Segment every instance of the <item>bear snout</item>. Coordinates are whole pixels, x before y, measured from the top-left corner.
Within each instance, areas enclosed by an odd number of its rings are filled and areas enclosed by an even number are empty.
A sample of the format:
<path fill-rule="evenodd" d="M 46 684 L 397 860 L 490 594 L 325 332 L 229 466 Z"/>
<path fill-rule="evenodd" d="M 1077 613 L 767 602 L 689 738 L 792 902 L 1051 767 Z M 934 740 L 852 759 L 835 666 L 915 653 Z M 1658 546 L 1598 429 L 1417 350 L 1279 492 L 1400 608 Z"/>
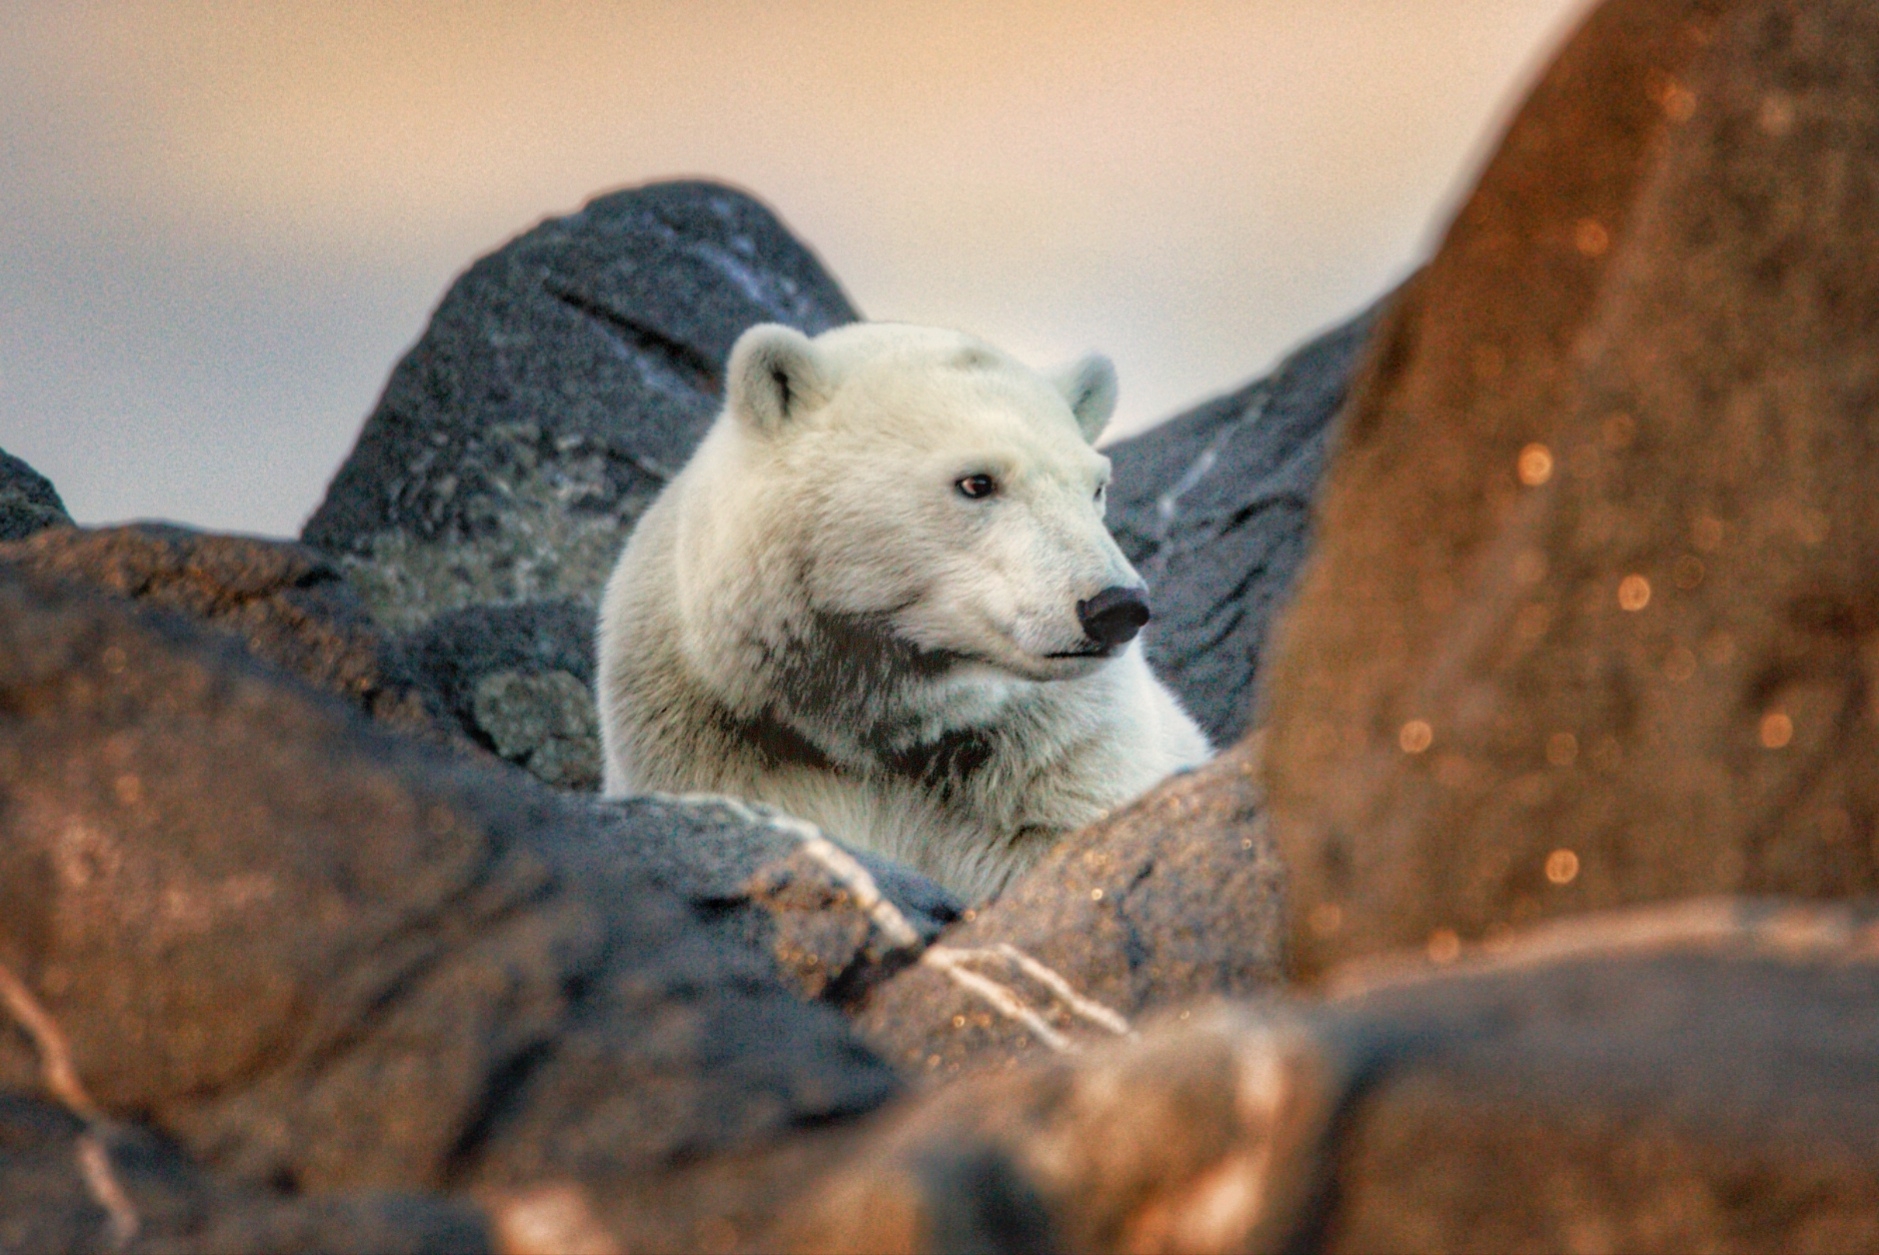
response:
<path fill-rule="evenodd" d="M 1088 600 L 1079 600 L 1076 605 L 1078 619 L 1086 635 L 1106 651 L 1117 648 L 1131 641 L 1152 616 L 1143 587 L 1112 586 L 1104 589 Z"/>

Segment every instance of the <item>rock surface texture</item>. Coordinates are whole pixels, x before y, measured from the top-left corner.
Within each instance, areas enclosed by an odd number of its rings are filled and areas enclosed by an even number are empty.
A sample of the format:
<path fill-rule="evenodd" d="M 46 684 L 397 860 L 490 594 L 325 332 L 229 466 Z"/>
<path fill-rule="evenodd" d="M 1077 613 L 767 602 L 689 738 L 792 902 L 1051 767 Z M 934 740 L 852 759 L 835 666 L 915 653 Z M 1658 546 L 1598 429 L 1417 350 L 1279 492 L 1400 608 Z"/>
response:
<path fill-rule="evenodd" d="M 803 1127 L 835 1128 L 895 1093 L 893 1074 L 851 1037 L 837 1014 L 792 995 L 760 952 L 730 940 L 632 859 L 631 821 L 597 833 L 589 804 L 561 797 L 508 770 L 444 756 L 368 726 L 346 707 L 255 663 L 233 642 L 83 591 L 0 572 L 0 979 L 11 1021 L 0 1037 L 0 1091 L 78 1094 L 104 1118 L 136 1115 L 229 1188 L 313 1193 L 444 1191 L 478 1200 L 500 1234 L 546 1225 L 560 1235 L 534 1249 L 565 1249 L 587 1227 L 628 1245 L 699 1246 L 701 1224 L 760 1226 L 819 1151 Z M 679 1189 L 692 1165 L 727 1154 L 738 1169 Z M 39 1021 L 51 1036 L 14 1031 Z"/>
<path fill-rule="evenodd" d="M 857 316 L 818 261 L 760 204 L 729 187 L 671 182 L 601 196 L 571 215 L 547 221 L 477 263 L 451 286 L 418 344 L 399 363 L 355 447 L 303 531 L 303 540 L 340 560 L 381 622 L 397 631 L 417 627 L 440 612 L 474 604 L 574 597 L 592 606 L 635 517 L 686 460 L 718 407 L 724 365 L 737 334 L 758 321 L 784 322 L 813 335 Z"/>
<path fill-rule="evenodd" d="M 1480 1251 L 1529 1250 L 1870 1250 L 1879 1235 L 1879 1092 L 1870 1079 L 1879 1057 L 1879 926 L 1873 911 L 1768 900 L 1709 900 L 1559 923 L 1438 964 L 1416 959 L 1338 973 L 1328 1001 L 1280 1000 L 1166 1016 L 1136 1039 L 974 1076 L 878 1118 L 879 1131 L 796 1212 L 793 1237 L 805 1249 L 887 1250 Z"/>
<path fill-rule="evenodd" d="M 0 542 L 22 539 L 48 527 L 72 525 L 72 521 L 53 485 L 24 461 L 0 450 Z"/>
<path fill-rule="evenodd" d="M 1871 490 L 1879 361 L 1879 165 L 1879 14 L 1870 5 L 1613 1 L 1592 17 L 1535 91 L 1438 254 L 1379 327 L 1325 493 L 1319 551 L 1297 596 L 1270 684 L 1266 780 L 1275 832 L 1293 879 L 1291 961 L 1306 976 L 1341 958 L 1403 945 L 1444 948 L 1546 915 L 1694 894 L 1744 892 L 1839 896 L 1879 889 L 1879 718 L 1873 703 L 1879 574 L 1879 499 Z"/>
<path fill-rule="evenodd" d="M 465 735 L 551 784 L 585 792 L 597 791 L 601 780 L 599 730 L 593 698 L 595 616 L 592 608 L 573 597 L 549 601 L 471 606 L 443 613 L 403 639 L 401 647 L 422 684 L 432 692 Z"/>
<path fill-rule="evenodd" d="M 76 583 L 182 616 L 237 637 L 254 654 L 319 688 L 339 695 L 389 727 L 447 740 L 454 730 L 397 645 L 373 621 L 334 565 L 303 545 L 254 538 L 208 534 L 177 526 L 145 523 L 112 528 L 47 530 L 19 543 L 0 545 L 0 562 L 43 577 Z"/>
<path fill-rule="evenodd" d="M 1271 375 L 1110 448 L 1115 481 L 1108 522 L 1121 547 L 1150 585 L 1154 619 L 1145 636 L 1150 661 L 1217 745 L 1229 745 L 1246 731 L 1252 717 L 1260 663 L 1274 618 L 1286 602 L 1309 545 L 1312 505 L 1354 364 L 1377 317 L 1374 308 L 1321 335 L 1286 359 Z"/>
<path fill-rule="evenodd" d="M 1130 1033 L 1138 1018 L 1199 999 L 1244 996 L 1270 991 L 1282 979 L 1282 874 L 1267 834 L 1257 820 L 1251 753 L 1243 747 L 1192 773 L 1175 778 L 1137 803 L 1061 842 L 1041 863 L 920 956 L 920 962 L 879 987 L 857 1009 L 857 1025 L 883 1055 L 909 1073 L 935 1079 L 1064 1051 Z"/>

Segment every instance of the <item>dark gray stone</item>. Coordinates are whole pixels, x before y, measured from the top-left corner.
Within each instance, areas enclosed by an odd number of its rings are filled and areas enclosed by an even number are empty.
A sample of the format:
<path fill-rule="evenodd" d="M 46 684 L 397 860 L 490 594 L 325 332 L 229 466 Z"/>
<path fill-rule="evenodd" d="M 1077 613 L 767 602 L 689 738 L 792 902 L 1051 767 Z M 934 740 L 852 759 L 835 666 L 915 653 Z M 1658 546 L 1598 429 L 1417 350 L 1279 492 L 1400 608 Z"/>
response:
<path fill-rule="evenodd" d="M 73 521 L 51 482 L 22 460 L 0 449 L 0 542 L 22 539 L 46 528 L 72 525 Z"/>
<path fill-rule="evenodd" d="M 686 460 L 720 403 L 722 372 L 736 335 L 759 321 L 783 322 L 812 334 L 856 318 L 854 310 L 813 256 L 757 201 L 722 185 L 688 182 L 653 185 L 598 197 L 575 214 L 545 222 L 472 266 L 448 291 L 421 340 L 398 365 L 356 446 L 303 531 L 304 541 L 339 557 L 383 624 L 405 631 L 448 609 L 479 603 L 573 597 L 592 605 L 635 517 Z"/>
<path fill-rule="evenodd" d="M 402 641 L 404 652 L 424 685 L 433 692 L 464 735 L 551 784 L 592 793 L 601 781 L 601 751 L 593 696 L 595 614 L 589 606 L 572 599 L 471 606 L 441 614 Z"/>
<path fill-rule="evenodd" d="M 1109 524 L 1121 547 L 1150 584 L 1154 618 L 1144 637 L 1150 661 L 1217 745 L 1229 744 L 1245 731 L 1251 719 L 1260 660 L 1274 615 L 1284 605 L 1310 541 L 1311 508 L 1346 385 L 1377 316 L 1375 306 L 1297 350 L 1269 376 L 1105 450 L 1115 465 Z"/>

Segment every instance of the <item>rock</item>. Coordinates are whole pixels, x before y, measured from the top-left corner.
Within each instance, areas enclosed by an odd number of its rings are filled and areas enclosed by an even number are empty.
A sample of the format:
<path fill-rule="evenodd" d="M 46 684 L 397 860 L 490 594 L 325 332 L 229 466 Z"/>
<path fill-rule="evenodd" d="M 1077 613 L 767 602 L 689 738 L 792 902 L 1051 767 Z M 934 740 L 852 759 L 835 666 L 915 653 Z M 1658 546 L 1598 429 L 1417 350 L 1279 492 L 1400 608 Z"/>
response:
<path fill-rule="evenodd" d="M 0 966 L 65 1046 L 74 1086 L 108 1118 L 138 1120 L 232 1188 L 284 1190 L 302 1199 L 385 1191 L 475 1199 L 506 1249 L 561 1249 L 599 1235 L 622 1247 L 719 1243 L 723 1225 L 758 1233 L 842 1145 L 843 1130 L 897 1092 L 893 1073 L 853 1038 L 835 1010 L 804 1001 L 779 983 L 771 964 L 641 868 L 629 823 L 596 833 L 598 803 L 557 794 L 502 766 L 450 755 L 371 727 L 349 707 L 255 664 L 233 641 L 121 602 L 2 569 L 0 586 Z M 0 1033 L 0 1090 L 29 1094 L 62 1073 L 27 1034 Z"/>
<path fill-rule="evenodd" d="M 780 975 L 802 996 L 848 1006 L 910 963 L 962 915 L 961 905 L 940 885 L 884 857 L 839 846 L 810 825 L 768 808 L 724 797 L 691 797 L 644 796 L 589 803 L 577 839 L 554 844 L 550 852 L 565 876 L 609 896 L 630 892 L 641 879 L 679 896 L 725 936 L 771 956 Z"/>
<path fill-rule="evenodd" d="M 1316 1154 L 1323 1129 L 1340 1096 L 1343 1077 L 1310 1037 L 1239 1012 L 1210 1012 L 1150 1031 L 1140 1039 L 979 1075 L 884 1114 L 855 1154 L 794 1211 L 784 1231 L 788 1249 L 803 1251 L 1262 1251 L 1286 1249 L 1317 1184 Z"/>
<path fill-rule="evenodd" d="M 1348 411 L 1323 503 L 1319 548 L 1285 623 L 1268 684 L 1268 811 L 1293 881 L 1289 932 L 1293 971 L 1308 977 L 1347 957 L 1405 946 L 1445 948 L 1545 916 L 1696 894 L 1746 892 L 1836 897 L 1879 889 L 1879 729 L 1873 703 L 1879 560 L 1879 501 L 1870 489 L 1870 419 L 1879 379 L 1879 322 L 1856 312 L 1879 308 L 1879 175 L 1863 156 L 1879 147 L 1879 15 L 1868 4 L 1614 0 L 1595 12 L 1536 89 L 1433 261 L 1385 317 Z"/>
<path fill-rule="evenodd" d="M 181 615 L 239 638 L 252 654 L 323 690 L 340 695 L 388 727 L 444 740 L 452 733 L 398 647 L 374 623 L 334 565 L 303 545 L 255 538 L 209 534 L 167 524 L 138 524 L 111 528 L 49 530 L 16 544 L 0 545 L 0 561 L 43 576 L 70 581 Z"/>
<path fill-rule="evenodd" d="M 1485 950 L 1468 946 L 1444 967 L 1421 959 L 1341 972 L 1328 1000 L 1289 999 L 1192 1010 L 1147 1026 L 1141 1037 L 980 1074 L 884 1112 L 852 1153 L 790 1217 L 794 1249 L 1411 1251 L 1487 1250 L 1858 1250 L 1879 1242 L 1879 912 L 1777 901 L 1712 900 L 1559 923 Z"/>
<path fill-rule="evenodd" d="M 49 1253 L 110 1250 L 410 1253 L 480 1252 L 494 1250 L 483 1214 L 469 1202 L 408 1194 L 345 1194 L 299 1198 L 274 1189 L 238 1186 L 204 1171 L 161 1140 L 126 1126 L 89 1125 L 55 1105 L 0 1091 L 0 1247 L 10 1251 Z"/>
<path fill-rule="evenodd" d="M 1249 726 L 1269 625 L 1285 602 L 1309 543 L 1311 509 L 1348 379 L 1378 314 L 1374 307 L 1314 339 L 1287 358 L 1272 374 L 1107 449 L 1115 471 L 1108 522 L 1118 542 L 1151 586 L 1154 619 L 1144 638 L 1151 662 L 1218 746 L 1233 743 Z"/>
<path fill-rule="evenodd" d="M 439 695 L 446 710 L 467 737 L 527 769 L 547 783 L 587 792 L 597 791 L 602 777 L 598 724 L 593 697 L 595 615 L 592 609 L 574 598 L 505 605 L 480 605 L 444 612 L 401 642 L 423 685 Z"/>
<path fill-rule="evenodd" d="M 1282 978 L 1282 871 L 1264 827 L 1256 822 L 1253 749 L 1243 745 L 1193 773 L 1175 778 L 1114 816 L 1065 839 L 992 903 L 976 910 L 920 956 L 920 962 L 878 987 L 857 1008 L 857 1026 L 884 1056 L 910 1073 L 937 1079 L 1111 1038 L 1145 1015 L 1200 999 L 1253 995 L 1270 990 Z"/>
<path fill-rule="evenodd" d="M 22 460 L 0 449 L 0 542 L 22 539 L 46 528 L 72 525 L 72 521 L 52 483 Z"/>
<path fill-rule="evenodd" d="M 472 706 L 476 726 L 489 734 L 497 754 L 524 767 L 546 783 L 588 791 L 599 789 L 602 773 L 599 750 L 599 727 L 593 696 L 581 682 L 565 670 L 535 675 L 507 671 L 486 676 L 475 689 Z"/>
<path fill-rule="evenodd" d="M 760 204 L 733 189 L 706 183 L 666 183 L 601 196 L 571 215 L 545 222 L 474 265 L 448 291 L 421 340 L 399 364 L 352 452 L 302 533 L 304 541 L 337 557 L 380 622 L 400 631 L 416 627 L 442 611 L 473 604 L 573 597 L 592 607 L 635 517 L 687 458 L 717 409 L 723 367 L 736 335 L 758 321 L 781 321 L 813 334 L 856 318 L 853 308 L 813 256 Z"/>
<path fill-rule="evenodd" d="M 1879 930 L 1872 911 L 1715 900 L 1562 922 L 1478 961 L 1466 957 L 1446 974 L 1403 975 L 1309 1014 L 1315 1032 L 1342 1056 L 1348 1096 L 1329 1124 L 1336 1132 L 1319 1195 L 1330 1204 L 1303 1227 L 1325 1252 L 1479 1250 L 1765 1251 L 1871 1249 L 1879 1235 Z"/>

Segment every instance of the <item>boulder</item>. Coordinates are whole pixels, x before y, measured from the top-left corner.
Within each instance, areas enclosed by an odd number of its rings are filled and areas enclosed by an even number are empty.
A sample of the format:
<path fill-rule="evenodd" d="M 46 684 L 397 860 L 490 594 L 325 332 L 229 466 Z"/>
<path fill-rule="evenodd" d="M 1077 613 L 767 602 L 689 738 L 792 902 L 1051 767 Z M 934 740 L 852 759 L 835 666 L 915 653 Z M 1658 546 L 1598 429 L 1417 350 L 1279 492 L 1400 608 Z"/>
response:
<path fill-rule="evenodd" d="M 545 222 L 473 265 L 448 291 L 418 344 L 399 363 L 355 447 L 302 532 L 304 541 L 332 555 L 346 569 L 380 622 L 402 632 L 464 605 L 573 597 L 592 607 L 635 517 L 685 461 L 719 406 L 724 364 L 736 336 L 757 321 L 783 322 L 813 334 L 857 317 L 845 297 L 810 253 L 758 202 L 725 186 L 683 181 L 599 196 L 575 213 Z"/>
<path fill-rule="evenodd" d="M 1293 971 L 1308 978 L 1347 957 L 1412 945 L 1444 950 L 1544 916 L 1696 894 L 1750 892 L 1836 897 L 1879 889 L 1879 717 L 1872 704 L 1879 573 L 1879 499 L 1871 492 L 1873 399 L 1879 391 L 1879 173 L 1865 155 L 1879 149 L 1879 12 L 1852 2 L 1613 0 L 1592 14 L 1535 90 L 1432 262 L 1385 315 L 1348 409 L 1323 502 L 1317 552 L 1286 619 L 1266 690 L 1268 814 L 1292 879 L 1289 943 Z"/>
<path fill-rule="evenodd" d="M 72 521 L 53 485 L 24 461 L 0 449 L 0 542 L 22 539 L 46 528 L 72 525 Z"/>
<path fill-rule="evenodd" d="M 774 962 L 733 935 L 766 906 L 738 890 L 729 861 L 689 875 L 718 894 L 716 917 L 695 910 L 644 847 L 652 829 L 668 832 L 668 863 L 693 847 L 662 802 L 615 809 L 610 827 L 594 818 L 607 804 L 562 796 L 499 764 L 444 753 L 369 725 L 353 708 L 255 661 L 232 639 L 76 587 L 5 568 L 0 588 L 0 993 L 19 1032 L 0 1033 L 0 1092 L 50 1093 L 101 1122 L 134 1119 L 227 1187 L 315 1199 L 388 1192 L 475 1200 L 505 1249 L 569 1249 L 574 1243 L 695 1247 L 762 1230 L 841 1145 L 847 1127 L 896 1093 L 894 1074 L 855 1039 L 835 1010 L 803 999 L 778 980 Z M 878 951 L 865 940 L 831 956 L 853 979 Z M 705 809 L 696 823 L 729 847 L 735 816 Z"/>
<path fill-rule="evenodd" d="M 1374 306 L 1297 349 L 1271 374 L 1104 450 L 1112 458 L 1114 478 L 1107 521 L 1119 544 L 1150 585 L 1154 618 L 1144 637 L 1150 661 L 1217 745 L 1229 745 L 1247 731 L 1270 625 L 1287 600 L 1310 540 L 1311 509 L 1350 375 L 1378 315 Z"/>
<path fill-rule="evenodd" d="M 435 699 L 404 660 L 402 649 L 373 623 L 356 594 L 333 564 L 302 544 L 205 533 L 174 525 L 148 523 L 108 528 L 47 530 L 19 543 L 0 544 L 0 562 L 40 576 L 72 582 L 181 616 L 237 637 L 251 653 L 319 688 L 340 695 L 387 726 L 444 741 L 454 733 Z"/>
<path fill-rule="evenodd" d="M 1329 997 L 1190 1009 L 1146 1026 L 1140 1037 L 979 1074 L 881 1113 L 867 1137 L 791 1213 L 786 1231 L 795 1249 L 1318 1251 L 1602 1250 L 1655 1251 L 1868 1250 L 1879 1236 L 1879 912 L 1773 900 L 1710 900 L 1571 920 L 1434 962 L 1413 956 L 1337 973 Z"/>
<path fill-rule="evenodd" d="M 1871 1249 L 1879 1240 L 1879 919 L 1869 906 L 1849 909 L 1780 901 L 1708 900 L 1558 922 L 1478 957 L 1466 949 L 1454 965 L 1348 973 L 1348 992 L 1307 1015 L 1313 1031 L 1341 1061 L 1346 1096 L 1327 1120 L 1317 1211 L 1301 1215 L 1298 1244 L 1329 1252 L 1396 1250 L 1830 1251 Z"/>
<path fill-rule="evenodd" d="M 912 1075 L 943 1081 L 988 1066 L 1007 1067 L 1024 1058 L 1061 1053 L 1130 1033 L 1136 1019 L 1201 999 L 1246 996 L 1269 991 L 1282 979 L 1282 872 L 1269 837 L 1257 819 L 1252 748 L 1243 745 L 1193 773 L 1177 776 L 1139 801 L 1064 840 L 992 903 L 979 907 L 919 955 L 920 962 L 879 985 L 855 1009 L 857 1026 L 884 1056 Z"/>

